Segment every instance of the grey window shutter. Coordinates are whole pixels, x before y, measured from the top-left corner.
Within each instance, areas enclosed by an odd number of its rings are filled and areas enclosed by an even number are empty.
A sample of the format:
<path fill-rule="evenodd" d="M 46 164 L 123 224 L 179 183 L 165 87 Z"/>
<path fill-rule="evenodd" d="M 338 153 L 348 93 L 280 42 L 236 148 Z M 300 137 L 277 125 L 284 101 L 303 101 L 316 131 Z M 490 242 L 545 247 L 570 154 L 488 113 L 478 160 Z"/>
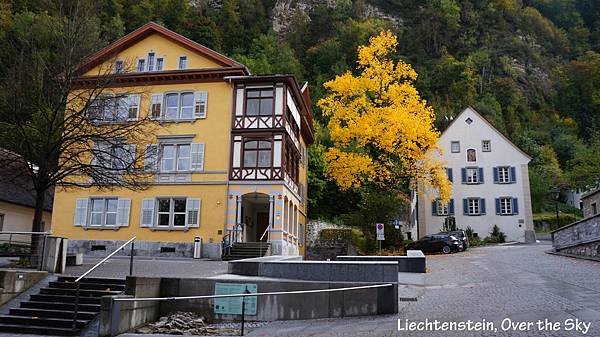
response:
<path fill-rule="evenodd" d="M 432 201 L 432 215 L 435 216 L 437 215 L 437 200 L 433 200 L 435 201 Z"/>
<path fill-rule="evenodd" d="M 450 182 L 453 182 L 453 172 L 452 168 L 447 168 L 447 172 L 448 178 Z"/>
<path fill-rule="evenodd" d="M 468 199 L 464 198 L 466 199 L 463 199 L 463 213 L 464 215 L 468 215 Z"/>
<path fill-rule="evenodd" d="M 500 198 L 495 198 L 495 206 L 496 214 L 499 215 L 501 214 L 501 211 Z"/>
<path fill-rule="evenodd" d="M 143 199 L 142 201 L 142 205 L 140 221 L 140 226 L 143 227 L 152 227 L 154 224 L 154 215 L 155 199 L 151 198 L 149 199 Z"/>
<path fill-rule="evenodd" d="M 200 209 L 201 202 L 200 199 L 196 199 L 188 198 L 186 202 L 186 225 L 189 227 L 199 227 Z"/>
<path fill-rule="evenodd" d="M 485 200 L 484 198 L 480 198 L 480 214 L 485 215 L 486 213 L 486 205 Z"/>
<path fill-rule="evenodd" d="M 514 167 L 510 167 L 510 181 L 511 183 L 515 183 L 516 181 L 516 168 Z"/>
<path fill-rule="evenodd" d="M 89 202 L 88 198 L 80 198 L 76 200 L 75 214 L 74 219 L 74 226 L 86 226 L 87 222 L 88 206 L 88 202 Z"/>
<path fill-rule="evenodd" d="M 117 225 L 120 226 L 129 226 L 130 214 L 131 199 L 121 198 L 118 199 L 117 216 Z"/>
<path fill-rule="evenodd" d="M 512 201 L 512 210 L 513 214 L 517 215 L 519 213 L 518 206 L 518 200 L 517 198 L 513 198 Z"/>
<path fill-rule="evenodd" d="M 455 214 L 454 205 L 454 199 L 450 199 L 449 202 L 449 213 L 450 215 L 454 215 Z"/>
<path fill-rule="evenodd" d="M 194 92 L 194 117 L 197 118 L 206 118 L 207 112 L 207 102 L 208 92 L 206 91 L 196 91 L 198 92 Z"/>
<path fill-rule="evenodd" d="M 467 180 L 467 177 L 466 168 L 461 168 L 461 175 L 462 183 L 465 184 Z"/>
<path fill-rule="evenodd" d="M 483 184 L 484 182 L 484 170 L 481 166 L 478 170 L 479 176 L 478 178 L 479 184 Z"/>
<path fill-rule="evenodd" d="M 493 180 L 494 184 L 498 184 L 499 182 L 499 178 L 498 167 L 493 167 Z"/>
<path fill-rule="evenodd" d="M 153 172 L 157 171 L 158 163 L 158 145 L 156 144 L 149 144 L 151 145 L 147 145 L 145 155 L 144 166 L 144 170 L 149 172 Z"/>
<path fill-rule="evenodd" d="M 204 169 L 203 165 L 204 161 L 204 157 L 205 147 L 204 143 L 192 143 L 191 146 L 191 167 L 192 171 L 201 171 Z"/>

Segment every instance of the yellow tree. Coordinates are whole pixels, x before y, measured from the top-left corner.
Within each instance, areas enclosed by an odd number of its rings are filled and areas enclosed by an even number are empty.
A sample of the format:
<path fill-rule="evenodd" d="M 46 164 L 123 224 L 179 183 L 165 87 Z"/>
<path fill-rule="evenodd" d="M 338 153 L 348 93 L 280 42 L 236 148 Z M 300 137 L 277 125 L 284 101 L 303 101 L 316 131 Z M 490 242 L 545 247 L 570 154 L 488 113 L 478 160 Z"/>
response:
<path fill-rule="evenodd" d="M 414 85 L 417 74 L 410 65 L 401 61 L 394 61 L 391 57 L 397 46 L 397 37 L 388 31 L 384 31 L 370 39 L 369 44 L 358 48 L 358 75 L 347 72 L 324 84 L 327 93 L 325 97 L 318 101 L 318 105 L 329 119 L 328 127 L 333 145 L 324 155 L 328 165 L 327 174 L 343 190 L 360 186 L 370 182 L 382 188 L 395 188 L 408 182 L 418 183 L 426 187 L 436 189 L 440 197 L 445 200 L 449 197 L 451 186 L 448 180 L 442 163 L 439 158 L 439 149 L 436 144 L 440 134 L 434 127 L 434 111 L 420 96 Z"/>

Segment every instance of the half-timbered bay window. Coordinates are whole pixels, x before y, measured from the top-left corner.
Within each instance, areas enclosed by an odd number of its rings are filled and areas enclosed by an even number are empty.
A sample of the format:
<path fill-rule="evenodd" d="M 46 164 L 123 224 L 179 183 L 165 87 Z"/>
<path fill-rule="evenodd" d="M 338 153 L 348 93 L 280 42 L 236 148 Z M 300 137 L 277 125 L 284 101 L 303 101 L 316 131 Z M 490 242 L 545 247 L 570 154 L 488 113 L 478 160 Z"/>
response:
<path fill-rule="evenodd" d="M 142 204 L 142 208 L 141 227 L 152 227 L 158 229 L 184 229 L 192 227 L 199 227 L 200 207 L 200 199 L 184 197 L 159 197 L 152 199 L 143 199 Z"/>
<path fill-rule="evenodd" d="M 293 182 L 298 183 L 299 173 L 300 154 L 292 143 L 288 141 L 286 151 L 285 164 L 286 172 Z"/>
<path fill-rule="evenodd" d="M 192 120 L 200 118 L 206 118 L 207 102 L 208 93 L 205 91 L 198 91 L 194 92 L 190 91 L 186 91 L 182 92 L 171 92 L 162 94 L 155 94 L 151 95 L 150 114 L 151 118 L 171 121 L 184 120 Z"/>
<path fill-rule="evenodd" d="M 76 200 L 75 211 L 74 225 L 93 228 L 129 226 L 129 221 L 131 200 L 126 198 L 110 197 L 92 197 L 90 198 L 82 198 Z"/>
<path fill-rule="evenodd" d="M 272 144 L 270 140 L 251 140 L 244 142 L 243 159 L 243 168 L 264 168 L 271 167 L 272 159 Z"/>
<path fill-rule="evenodd" d="M 93 122 L 124 122 L 128 120 L 134 120 L 138 118 L 140 102 L 140 95 L 101 95 L 91 101 L 87 110 L 88 119 Z"/>
<path fill-rule="evenodd" d="M 274 108 L 273 89 L 271 88 L 264 88 L 260 89 L 246 89 L 246 110 L 245 112 L 246 116 L 269 116 L 273 115 Z"/>

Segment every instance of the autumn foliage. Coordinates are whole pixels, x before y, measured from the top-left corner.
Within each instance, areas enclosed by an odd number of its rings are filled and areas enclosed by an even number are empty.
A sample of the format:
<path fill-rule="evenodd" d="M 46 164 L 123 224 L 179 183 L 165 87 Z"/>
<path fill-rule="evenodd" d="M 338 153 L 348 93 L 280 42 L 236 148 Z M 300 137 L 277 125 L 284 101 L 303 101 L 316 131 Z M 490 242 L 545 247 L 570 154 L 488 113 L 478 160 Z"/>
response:
<path fill-rule="evenodd" d="M 408 63 L 390 59 L 397 46 L 397 37 L 387 30 L 370 39 L 369 44 L 358 48 L 358 75 L 347 72 L 324 84 L 327 93 L 318 103 L 324 115 L 329 118 L 328 127 L 333 145 L 324 155 L 328 165 L 327 174 L 342 190 L 358 187 L 371 182 L 383 188 L 392 188 L 407 182 L 416 182 L 436 189 L 443 200 L 449 197 L 451 187 L 439 158 L 439 150 L 436 145 L 440 133 L 434 128 L 434 111 L 420 96 L 413 84 L 418 75 Z"/>

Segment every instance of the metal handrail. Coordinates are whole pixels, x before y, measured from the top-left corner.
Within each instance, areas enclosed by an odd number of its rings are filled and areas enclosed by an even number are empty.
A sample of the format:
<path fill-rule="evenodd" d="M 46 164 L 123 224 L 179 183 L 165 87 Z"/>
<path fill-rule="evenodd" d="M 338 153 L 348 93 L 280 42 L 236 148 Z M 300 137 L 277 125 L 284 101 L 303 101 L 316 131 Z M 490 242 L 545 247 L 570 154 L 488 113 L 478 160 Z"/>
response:
<path fill-rule="evenodd" d="M 259 241 L 261 241 L 261 243 L 264 237 L 267 233 L 269 230 L 271 226 L 270 224 L 269 224 L 261 236 Z"/>
<path fill-rule="evenodd" d="M 80 285 L 79 281 L 84 278 L 97 268 L 103 264 L 117 253 L 131 243 L 130 263 L 130 267 L 129 274 L 132 275 L 133 269 L 134 243 L 135 238 L 137 237 L 133 237 L 125 243 L 119 247 L 80 276 L 72 282 L 76 284 L 76 293 L 74 307 L 74 314 L 72 327 L 74 331 L 77 327 L 77 321 L 79 301 Z"/>

